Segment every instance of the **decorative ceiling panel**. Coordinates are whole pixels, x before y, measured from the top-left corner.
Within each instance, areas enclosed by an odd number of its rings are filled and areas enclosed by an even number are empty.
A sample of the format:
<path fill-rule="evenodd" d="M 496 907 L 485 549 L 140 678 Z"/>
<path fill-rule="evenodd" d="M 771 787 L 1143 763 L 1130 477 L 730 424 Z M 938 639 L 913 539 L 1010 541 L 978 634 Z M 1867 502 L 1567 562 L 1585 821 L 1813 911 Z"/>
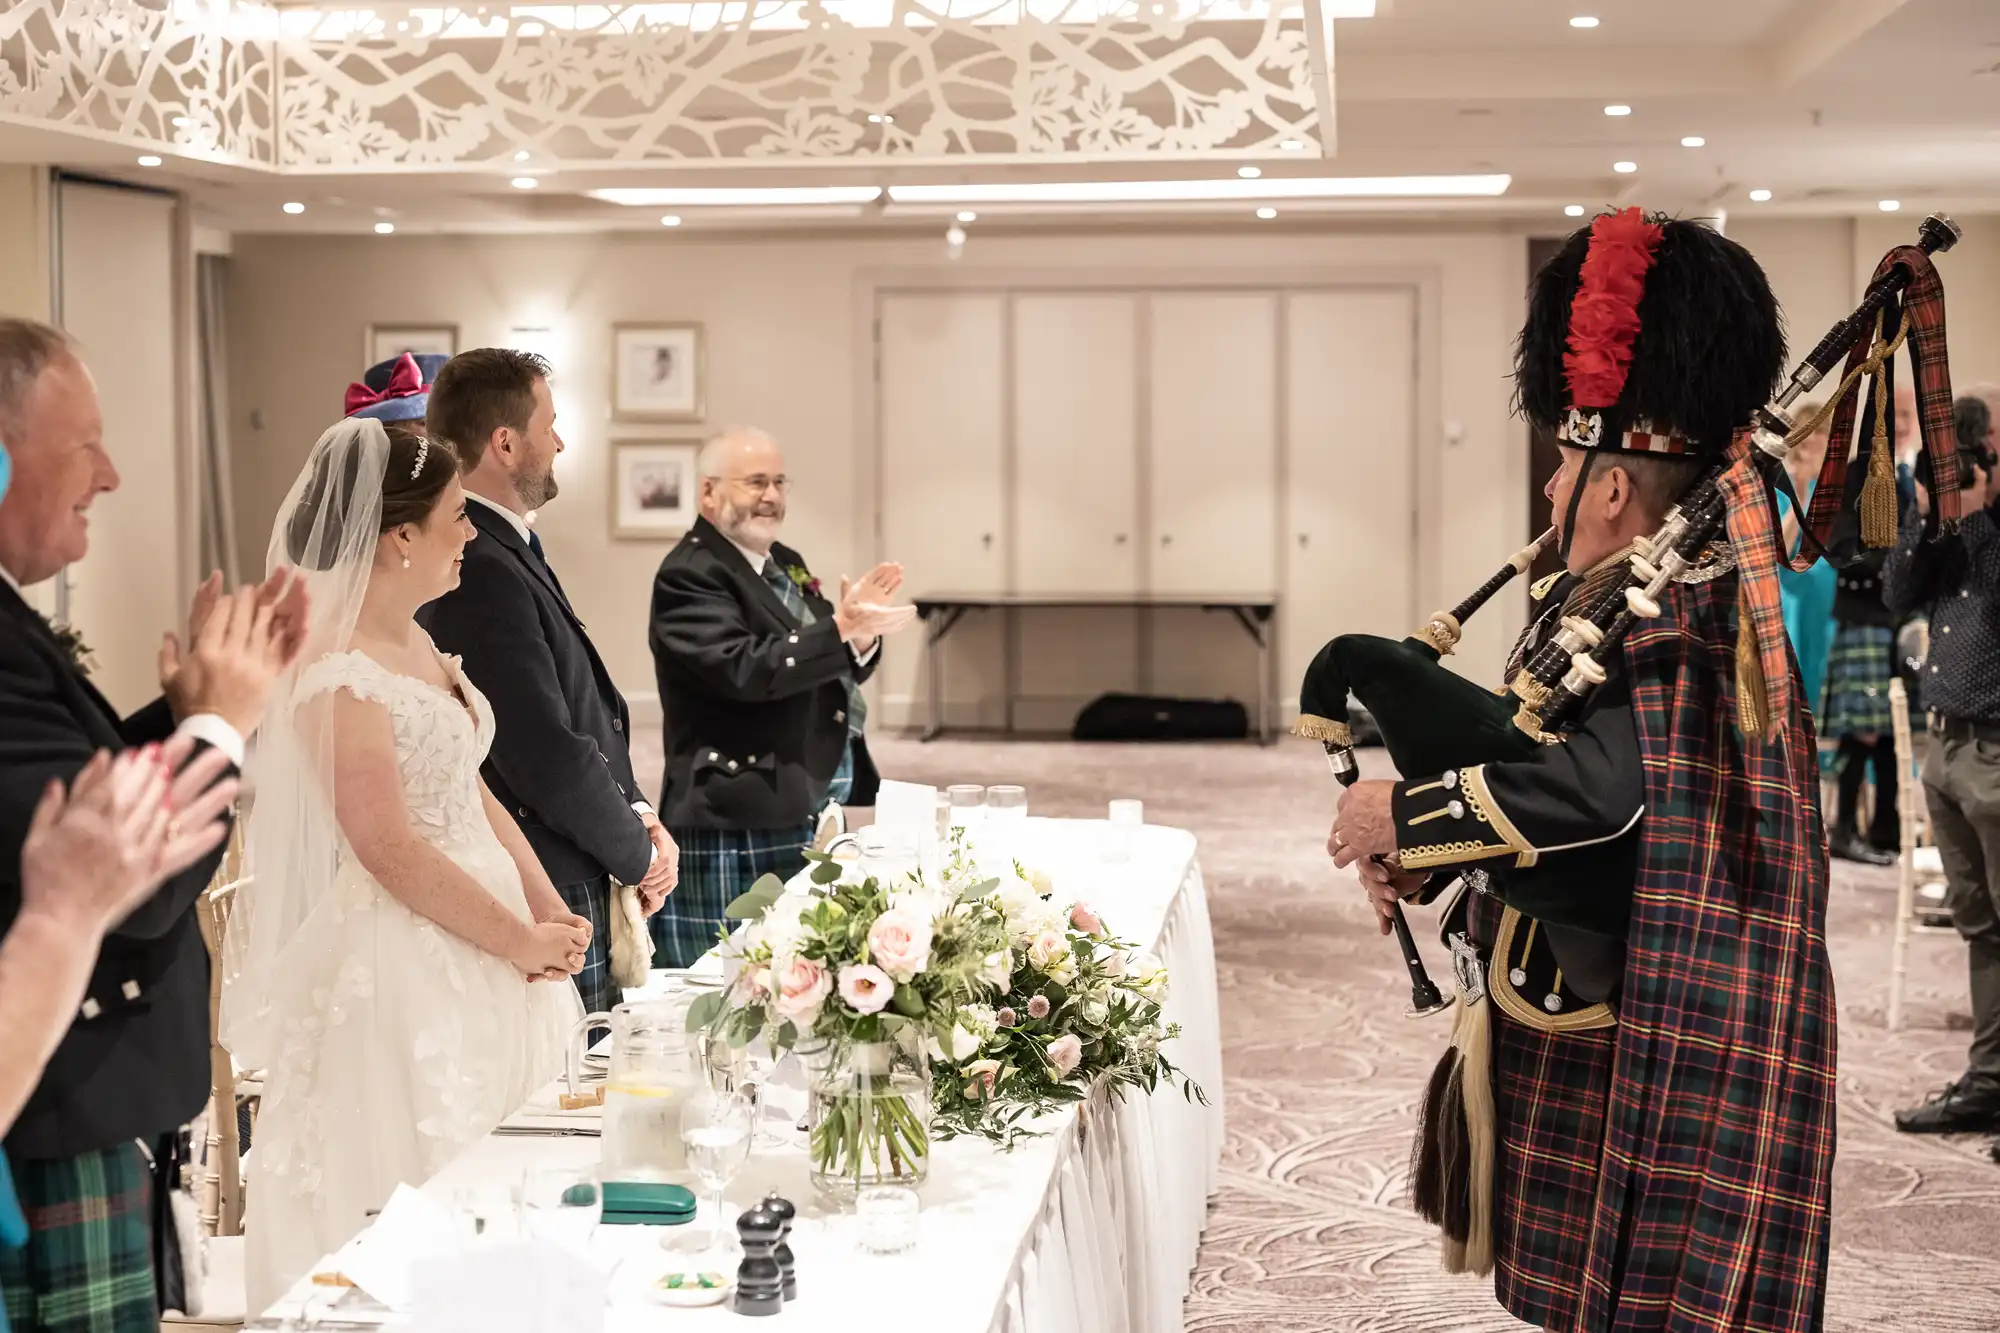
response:
<path fill-rule="evenodd" d="M 94 136 L 300 174 L 519 169 L 892 163 L 912 166 L 1212 159 L 1271 155 L 1289 140 L 1331 150 L 1315 108 L 1331 105 L 1332 5 L 1363 0 L 769 0 L 765 3 L 324 7 L 246 4 L 231 0 L 13 0 L 0 15 L 0 116 Z"/>

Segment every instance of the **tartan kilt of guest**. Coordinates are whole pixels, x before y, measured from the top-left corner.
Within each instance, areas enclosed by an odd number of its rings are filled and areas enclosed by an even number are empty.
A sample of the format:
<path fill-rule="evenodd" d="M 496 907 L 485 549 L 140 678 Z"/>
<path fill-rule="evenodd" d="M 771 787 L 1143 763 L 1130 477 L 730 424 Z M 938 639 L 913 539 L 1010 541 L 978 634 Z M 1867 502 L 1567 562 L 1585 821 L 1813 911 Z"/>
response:
<path fill-rule="evenodd" d="M 680 850 L 678 884 L 649 922 L 658 967 L 687 968 L 716 945 L 724 924 L 724 908 L 766 873 L 788 879 L 806 865 L 803 854 L 815 834 L 816 819 L 788 829 L 747 830 L 698 828 L 669 830 Z"/>
<path fill-rule="evenodd" d="M 1884 626 L 1839 624 L 1826 662 L 1825 703 L 1820 713 L 1820 733 L 1835 739 L 1853 735 L 1888 734 L 1892 730 L 1888 686 L 1894 674 L 1894 631 Z"/>
<path fill-rule="evenodd" d="M 16 1190 L 30 1233 L 28 1244 L 19 1250 L 0 1249 L 0 1284 L 12 1333 L 159 1333 L 152 1254 L 151 1202 L 152 1168 L 136 1141 L 67 1158 L 13 1162 Z"/>

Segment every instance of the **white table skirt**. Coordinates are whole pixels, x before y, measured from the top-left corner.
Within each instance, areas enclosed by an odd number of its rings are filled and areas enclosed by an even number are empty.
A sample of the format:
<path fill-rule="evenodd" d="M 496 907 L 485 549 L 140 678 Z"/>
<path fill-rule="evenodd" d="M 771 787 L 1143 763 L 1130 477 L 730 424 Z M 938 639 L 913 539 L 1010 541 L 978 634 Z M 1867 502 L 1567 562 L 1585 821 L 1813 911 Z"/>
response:
<path fill-rule="evenodd" d="M 1029 820 L 1020 859 L 1054 872 L 1062 889 L 1096 905 L 1113 933 L 1156 949 L 1169 968 L 1171 991 L 1164 1009 L 1183 1032 L 1165 1051 L 1208 1095 L 1206 1107 L 1169 1088 L 1113 1106 L 1104 1094 L 1035 1123 L 1041 1134 L 1006 1154 L 980 1139 L 935 1144 L 918 1246 L 908 1255 L 880 1259 L 857 1248 L 852 1216 L 827 1213 L 809 1189 L 802 1146 L 759 1153 L 728 1192 L 728 1217 L 773 1189 L 796 1201 L 802 1211 L 793 1236 L 801 1293 L 769 1326 L 892 1333 L 918 1328 L 969 1333 L 1169 1333 L 1182 1327 L 1182 1306 L 1217 1176 L 1223 1133 L 1220 1033 L 1212 934 L 1194 838 L 1183 830 L 1142 829 L 1131 863 L 1105 867 L 1096 860 L 1100 822 Z M 598 1154 L 598 1139 L 489 1136 L 423 1186 L 423 1192 L 446 1200 L 459 1190 L 517 1185 L 531 1165 L 591 1165 Z M 727 1308 L 671 1309 L 630 1299 L 616 1281 L 605 1327 L 615 1333 L 643 1333 L 730 1320 Z M 655 1227 L 603 1227 L 592 1246 L 608 1260 L 645 1256 L 661 1234 Z M 271 1315 L 293 1314 L 314 1292 L 303 1282 Z"/>

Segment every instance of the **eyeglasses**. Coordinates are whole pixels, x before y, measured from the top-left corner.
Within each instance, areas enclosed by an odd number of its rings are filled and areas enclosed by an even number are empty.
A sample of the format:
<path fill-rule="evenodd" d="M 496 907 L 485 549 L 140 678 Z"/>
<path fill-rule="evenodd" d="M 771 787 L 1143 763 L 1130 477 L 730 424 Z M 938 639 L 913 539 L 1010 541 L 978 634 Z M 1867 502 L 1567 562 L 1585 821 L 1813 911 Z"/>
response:
<path fill-rule="evenodd" d="M 754 494 L 761 494 L 768 489 L 774 489 L 781 495 L 788 493 L 792 480 L 786 475 L 773 476 L 762 474 L 756 474 L 751 476 L 722 478 Z"/>

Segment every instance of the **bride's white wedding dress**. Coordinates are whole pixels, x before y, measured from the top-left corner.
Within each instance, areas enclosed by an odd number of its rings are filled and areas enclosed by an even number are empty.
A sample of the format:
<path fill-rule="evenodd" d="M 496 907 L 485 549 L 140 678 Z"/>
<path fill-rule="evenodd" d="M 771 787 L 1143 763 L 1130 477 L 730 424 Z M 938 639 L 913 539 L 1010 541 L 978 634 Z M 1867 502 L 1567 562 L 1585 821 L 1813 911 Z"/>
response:
<path fill-rule="evenodd" d="M 246 1205 L 248 1309 L 259 1313 L 361 1228 L 401 1182 L 419 1185 L 560 1073 L 566 1041 L 582 1010 L 574 985 L 529 981 L 508 961 L 487 953 L 404 906 L 360 865 L 342 840 L 336 879 L 300 930 L 283 1006 L 249 1162 Z M 414 828 L 522 919 L 531 919 L 520 873 L 486 818 L 477 775 L 495 734 L 491 708 L 451 658 L 444 659 L 465 703 L 427 682 L 391 671 L 361 652 L 332 653 L 306 668 L 298 681 L 298 701 L 339 690 L 386 708 L 392 722 L 403 793 Z"/>

